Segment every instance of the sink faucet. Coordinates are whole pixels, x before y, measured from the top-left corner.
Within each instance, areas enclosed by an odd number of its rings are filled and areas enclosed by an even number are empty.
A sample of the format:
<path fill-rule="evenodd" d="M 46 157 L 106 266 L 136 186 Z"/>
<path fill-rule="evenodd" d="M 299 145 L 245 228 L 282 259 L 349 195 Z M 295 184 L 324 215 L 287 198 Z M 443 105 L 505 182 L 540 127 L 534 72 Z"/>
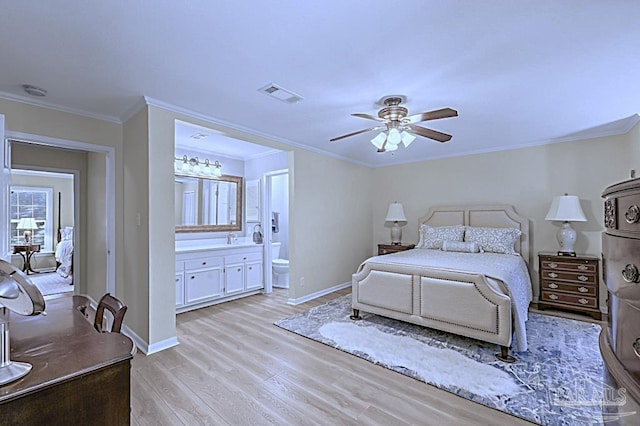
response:
<path fill-rule="evenodd" d="M 227 244 L 232 244 L 233 239 L 233 235 L 230 231 L 227 235 Z"/>

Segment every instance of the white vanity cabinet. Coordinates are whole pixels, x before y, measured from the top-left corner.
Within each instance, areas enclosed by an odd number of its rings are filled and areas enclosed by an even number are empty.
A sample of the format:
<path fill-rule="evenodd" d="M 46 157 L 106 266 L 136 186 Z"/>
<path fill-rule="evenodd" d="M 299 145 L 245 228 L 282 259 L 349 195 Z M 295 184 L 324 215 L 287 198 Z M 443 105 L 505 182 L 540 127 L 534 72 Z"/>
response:
<path fill-rule="evenodd" d="M 250 244 L 242 245 L 232 245 L 206 246 L 184 246 L 176 250 L 176 308 L 178 313 L 258 293 L 264 288 L 263 264 L 263 245 Z"/>
<path fill-rule="evenodd" d="M 184 262 L 176 262 L 176 266 L 175 269 L 176 273 L 175 277 L 176 289 L 176 306 L 179 307 L 183 306 L 185 302 L 184 295 Z"/>

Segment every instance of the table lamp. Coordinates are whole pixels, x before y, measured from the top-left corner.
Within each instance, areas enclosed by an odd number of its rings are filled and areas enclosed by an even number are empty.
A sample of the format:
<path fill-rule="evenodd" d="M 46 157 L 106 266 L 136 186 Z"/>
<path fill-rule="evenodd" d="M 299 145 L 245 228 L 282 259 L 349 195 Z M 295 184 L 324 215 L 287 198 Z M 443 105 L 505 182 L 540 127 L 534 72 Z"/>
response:
<path fill-rule="evenodd" d="M 25 244 L 30 244 L 31 238 L 31 234 L 33 229 L 37 229 L 38 227 L 34 219 L 35 218 L 21 218 L 17 226 L 17 230 L 24 230 L 24 236 Z"/>
<path fill-rule="evenodd" d="M 402 226 L 406 224 L 407 219 L 404 212 L 402 204 L 397 202 L 394 202 L 389 205 L 388 211 L 386 216 L 385 221 L 390 222 L 394 222 L 391 228 L 391 240 L 392 244 L 399 245 L 401 242 L 402 234 L 401 225 L 398 223 L 403 221 Z"/>
<path fill-rule="evenodd" d="M 571 196 L 565 193 L 565 195 L 554 197 L 549 210 L 544 220 L 553 221 L 563 221 L 563 226 L 558 230 L 557 237 L 560 247 L 557 255 L 575 256 L 574 246 L 576 239 L 576 232 L 571 227 L 570 223 L 575 221 L 584 222 L 587 220 L 581 208 L 578 196 Z"/>
<path fill-rule="evenodd" d="M 45 310 L 45 302 L 42 294 L 36 286 L 30 281 L 28 277 L 8 262 L 0 259 L 0 382 L 0 386 L 14 381 L 28 374 L 32 368 L 31 364 L 25 362 L 11 361 L 9 329 L 9 311 L 26 316 L 38 315 Z"/>

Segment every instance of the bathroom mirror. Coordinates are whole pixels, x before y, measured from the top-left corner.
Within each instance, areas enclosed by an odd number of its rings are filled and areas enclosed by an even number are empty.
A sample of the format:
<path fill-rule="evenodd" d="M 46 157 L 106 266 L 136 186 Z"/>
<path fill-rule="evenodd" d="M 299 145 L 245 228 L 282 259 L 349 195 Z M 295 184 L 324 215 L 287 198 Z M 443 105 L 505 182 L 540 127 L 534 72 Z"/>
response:
<path fill-rule="evenodd" d="M 175 179 L 175 233 L 241 231 L 242 225 L 243 177 L 224 175 L 219 178 L 196 177 L 176 174 Z"/>

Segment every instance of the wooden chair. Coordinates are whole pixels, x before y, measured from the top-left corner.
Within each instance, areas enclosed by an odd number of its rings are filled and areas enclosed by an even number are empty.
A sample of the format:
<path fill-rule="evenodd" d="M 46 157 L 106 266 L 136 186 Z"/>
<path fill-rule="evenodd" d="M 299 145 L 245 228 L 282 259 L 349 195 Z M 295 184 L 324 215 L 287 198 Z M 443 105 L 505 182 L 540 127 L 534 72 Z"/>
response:
<path fill-rule="evenodd" d="M 95 329 L 99 332 L 105 332 L 104 327 L 106 324 L 103 325 L 105 313 L 105 309 L 109 311 L 113 316 L 113 323 L 110 331 L 116 333 L 120 333 L 121 328 L 127 308 L 127 306 L 123 305 L 119 300 L 108 293 L 106 293 L 100 300 L 98 304 L 95 316 L 94 325 Z"/>

